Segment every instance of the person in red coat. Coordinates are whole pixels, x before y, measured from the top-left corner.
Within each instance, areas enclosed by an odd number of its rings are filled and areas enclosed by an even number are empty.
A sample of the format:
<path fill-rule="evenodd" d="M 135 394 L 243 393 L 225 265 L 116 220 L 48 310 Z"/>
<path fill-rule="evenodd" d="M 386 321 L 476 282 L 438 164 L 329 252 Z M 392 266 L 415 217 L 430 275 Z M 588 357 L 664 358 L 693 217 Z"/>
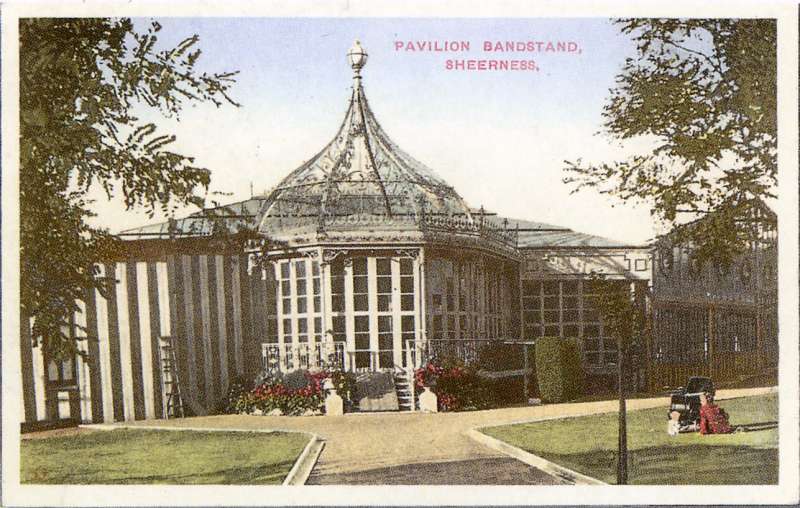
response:
<path fill-rule="evenodd" d="M 701 403 L 700 414 L 700 434 L 722 434 L 734 432 L 729 424 L 727 413 L 721 408 L 713 403 L 713 398 L 709 392 L 701 393 L 699 397 Z"/>

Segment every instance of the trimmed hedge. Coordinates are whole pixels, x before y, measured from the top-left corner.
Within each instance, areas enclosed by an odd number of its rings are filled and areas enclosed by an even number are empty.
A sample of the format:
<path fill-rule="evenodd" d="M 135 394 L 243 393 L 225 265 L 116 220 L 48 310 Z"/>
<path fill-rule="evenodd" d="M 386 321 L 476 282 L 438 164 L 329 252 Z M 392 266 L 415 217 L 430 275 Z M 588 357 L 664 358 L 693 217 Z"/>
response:
<path fill-rule="evenodd" d="M 539 393 L 544 402 L 562 402 L 573 399 L 582 394 L 584 376 L 578 339 L 570 338 L 562 339 L 558 337 L 544 337 L 537 339 L 535 347 L 536 370 Z"/>

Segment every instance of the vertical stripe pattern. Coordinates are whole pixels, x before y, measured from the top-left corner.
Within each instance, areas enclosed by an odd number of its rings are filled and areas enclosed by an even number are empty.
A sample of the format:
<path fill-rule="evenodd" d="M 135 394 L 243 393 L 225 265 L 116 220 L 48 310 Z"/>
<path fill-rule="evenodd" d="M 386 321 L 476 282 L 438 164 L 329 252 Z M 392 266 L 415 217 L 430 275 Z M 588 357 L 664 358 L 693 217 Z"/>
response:
<path fill-rule="evenodd" d="M 129 303 L 127 292 L 128 273 L 124 263 L 117 263 L 116 268 L 116 277 L 117 281 L 116 288 L 117 313 L 119 336 L 119 359 L 120 369 L 119 373 L 122 387 L 123 415 L 126 421 L 135 419 L 134 412 L 133 373 L 130 326 Z"/>
<path fill-rule="evenodd" d="M 219 255 L 214 256 L 215 272 L 215 282 L 214 286 L 215 301 L 211 303 L 216 306 L 216 317 L 219 353 L 218 357 L 220 376 L 220 383 L 221 393 L 226 393 L 229 385 L 228 372 L 227 323 L 225 293 L 226 293 L 224 256 Z"/>
<path fill-rule="evenodd" d="M 159 298 L 159 292 L 161 287 L 160 272 L 160 263 L 153 263 L 151 262 L 147 264 L 148 294 L 148 301 L 150 333 L 150 354 L 152 397 L 154 417 L 159 418 L 163 417 L 163 405 L 161 379 L 160 350 L 160 337 L 168 335 L 168 333 L 162 333 L 162 319 Z"/>
<path fill-rule="evenodd" d="M 129 333 L 129 348 L 130 356 L 129 363 L 131 367 L 132 403 L 132 412 L 136 420 L 144 419 L 145 413 L 144 401 L 142 352 L 139 308 L 137 262 L 127 263 L 126 269 Z"/>
<path fill-rule="evenodd" d="M 105 295 L 96 289 L 88 290 L 74 317 L 74 325 L 70 333 L 76 336 L 82 356 L 77 359 L 75 386 L 80 394 L 73 411 L 66 408 L 66 391 L 47 390 L 47 370 L 39 347 L 32 347 L 30 320 L 23 319 L 20 334 L 23 415 L 25 424 L 65 417 L 79 409 L 82 421 L 95 423 L 158 418 L 164 417 L 161 346 L 162 337 L 174 337 L 178 374 L 185 409 L 194 414 L 212 413 L 226 393 L 231 380 L 242 374 L 252 375 L 260 363 L 260 349 L 254 341 L 254 316 L 260 312 L 261 294 L 253 295 L 254 288 L 249 276 L 246 256 L 210 255 L 180 255 L 154 260 L 136 260 L 98 265 L 98 277 L 110 276 L 117 282 Z M 48 396 L 55 411 L 48 411 Z"/>
<path fill-rule="evenodd" d="M 150 318 L 151 320 L 148 268 L 147 263 L 139 262 L 135 264 L 136 286 L 137 290 L 134 294 L 137 302 L 138 316 L 138 323 L 140 358 L 141 378 L 141 392 L 143 408 L 141 410 L 145 418 L 151 419 L 155 417 L 154 404 L 154 383 L 153 372 L 151 331 Z"/>
<path fill-rule="evenodd" d="M 22 397 L 24 422 L 34 422 L 38 419 L 36 411 L 36 404 L 35 387 L 36 383 L 33 360 L 33 351 L 30 330 L 31 329 L 30 320 L 26 314 L 22 313 L 20 317 L 20 336 L 21 368 L 23 397 Z"/>
<path fill-rule="evenodd" d="M 96 303 L 96 291 L 87 289 L 86 298 L 87 348 L 88 354 L 87 361 L 89 368 L 90 387 L 92 395 L 91 404 L 91 422 L 96 423 L 104 422 L 103 399 L 103 386 L 101 376 L 100 347 L 100 342 L 98 328 L 98 309 Z M 109 389 L 105 387 L 105 392 Z"/>
<path fill-rule="evenodd" d="M 86 322 L 87 316 L 86 303 L 78 301 L 79 310 L 75 315 L 75 333 L 80 339 L 78 342 L 78 348 L 84 356 L 78 358 L 77 372 L 81 418 L 83 422 L 89 423 L 93 421 L 92 408 L 91 374 L 90 370 L 89 351 L 89 344 L 86 331 L 87 327 Z"/>

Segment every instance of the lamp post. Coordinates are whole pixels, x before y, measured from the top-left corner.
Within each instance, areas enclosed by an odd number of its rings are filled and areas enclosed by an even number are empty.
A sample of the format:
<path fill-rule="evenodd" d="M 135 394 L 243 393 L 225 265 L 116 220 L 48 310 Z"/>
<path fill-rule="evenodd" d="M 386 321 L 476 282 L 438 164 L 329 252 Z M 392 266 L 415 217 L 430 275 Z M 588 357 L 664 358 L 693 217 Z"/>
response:
<path fill-rule="evenodd" d="M 619 407 L 618 430 L 618 455 L 617 484 L 622 485 L 627 484 L 627 442 L 626 419 L 626 405 L 623 381 L 623 342 L 621 334 L 618 334 L 617 341 L 617 364 Z"/>
<path fill-rule="evenodd" d="M 608 337 L 615 337 L 617 345 L 617 358 L 616 363 L 619 406 L 618 411 L 618 445 L 617 484 L 627 484 L 628 476 L 628 464 L 626 418 L 626 405 L 624 385 L 625 381 L 624 370 L 624 358 L 630 350 L 629 346 L 638 332 L 638 310 L 633 298 L 631 281 L 626 281 L 627 285 L 607 280 L 604 274 L 591 273 L 591 282 L 601 296 L 597 303 L 602 316 L 603 327 Z"/>

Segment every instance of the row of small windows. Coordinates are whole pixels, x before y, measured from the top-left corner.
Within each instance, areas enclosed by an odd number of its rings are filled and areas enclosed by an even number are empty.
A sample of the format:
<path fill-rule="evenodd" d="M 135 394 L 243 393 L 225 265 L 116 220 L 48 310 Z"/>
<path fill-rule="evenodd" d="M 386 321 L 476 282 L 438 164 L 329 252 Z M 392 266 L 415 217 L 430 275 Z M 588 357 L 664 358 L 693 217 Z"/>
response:
<path fill-rule="evenodd" d="M 354 257 L 347 259 L 334 259 L 330 265 L 330 331 L 324 332 L 323 308 L 322 271 L 319 262 L 314 259 L 283 260 L 275 263 L 276 282 L 271 290 L 268 282 L 267 312 L 273 314 L 268 318 L 269 342 L 308 343 L 311 336 L 316 344 L 322 342 L 326 335 L 335 342 L 345 343 L 356 367 L 375 367 L 374 362 L 379 361 L 381 367 L 390 367 L 400 359 L 395 358 L 395 337 L 403 343 L 415 338 L 415 274 L 413 258 L 379 257 Z M 400 327 L 395 330 L 394 319 L 399 319 Z M 269 307 L 271 301 L 278 301 L 281 305 Z"/>
<path fill-rule="evenodd" d="M 600 367 L 617 362 L 617 347 L 616 340 L 605 336 L 600 314 L 597 308 L 598 295 L 592 292 L 589 285 L 579 280 L 569 280 L 533 281 L 527 280 L 523 282 L 522 304 L 524 335 L 527 340 L 534 340 L 538 337 L 547 336 L 573 337 L 582 339 L 582 349 L 586 363 L 591 366 Z M 623 280 L 619 284 L 627 284 Z"/>
<path fill-rule="evenodd" d="M 416 339 L 415 296 L 415 274 L 413 258 L 356 257 L 334 260 L 330 265 L 330 334 L 335 342 L 347 342 L 349 335 L 357 363 L 363 364 L 376 353 L 382 366 L 391 366 L 397 345 L 404 351 L 408 341 Z M 428 278 L 430 299 L 428 313 L 430 339 L 449 339 L 502 338 L 509 333 L 512 298 L 502 272 L 477 263 L 432 259 L 429 265 Z M 615 363 L 617 359 L 616 341 L 605 336 L 597 305 L 598 295 L 591 292 L 589 285 L 579 280 L 525 281 L 521 296 L 524 338 L 530 340 L 543 336 L 581 337 L 586 364 L 597 367 Z M 323 315 L 322 272 L 319 261 L 311 259 L 296 259 L 276 262 L 276 283 L 266 302 L 274 312 L 268 319 L 268 342 L 294 343 L 321 342 L 325 336 Z M 352 329 L 348 335 L 348 314 Z M 395 318 L 401 321 L 395 328 Z M 280 302 L 277 310 L 273 302 Z"/>
<path fill-rule="evenodd" d="M 511 336 L 509 320 L 512 310 L 511 306 L 510 285 L 501 271 L 480 260 L 453 261 L 444 259 L 434 259 L 427 265 L 427 291 L 430 296 L 428 311 L 429 338 L 436 340 L 463 340 L 504 338 Z"/>

